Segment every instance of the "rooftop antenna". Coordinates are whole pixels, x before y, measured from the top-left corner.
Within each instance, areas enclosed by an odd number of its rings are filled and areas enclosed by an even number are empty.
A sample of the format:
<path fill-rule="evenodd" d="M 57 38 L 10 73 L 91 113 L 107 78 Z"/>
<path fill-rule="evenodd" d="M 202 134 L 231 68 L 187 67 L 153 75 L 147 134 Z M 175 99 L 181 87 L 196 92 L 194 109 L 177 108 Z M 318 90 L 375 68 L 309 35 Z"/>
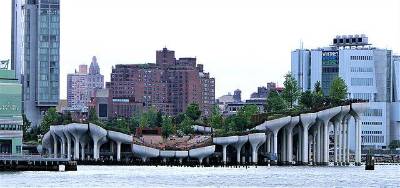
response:
<path fill-rule="evenodd" d="M 303 50 L 303 42 L 301 38 L 300 41 L 300 49 Z"/>

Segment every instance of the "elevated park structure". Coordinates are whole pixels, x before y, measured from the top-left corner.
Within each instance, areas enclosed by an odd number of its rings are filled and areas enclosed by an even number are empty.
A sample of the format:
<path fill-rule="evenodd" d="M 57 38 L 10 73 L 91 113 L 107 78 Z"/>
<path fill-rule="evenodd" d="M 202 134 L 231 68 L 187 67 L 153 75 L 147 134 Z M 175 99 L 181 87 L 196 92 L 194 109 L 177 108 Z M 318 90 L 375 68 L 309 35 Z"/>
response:
<path fill-rule="evenodd" d="M 243 133 L 219 137 L 214 135 L 209 145 L 188 149 L 164 150 L 146 145 L 141 145 L 134 142 L 134 136 L 104 129 L 94 124 L 81 124 L 55 125 L 50 127 L 50 131 L 43 136 L 42 144 L 47 157 L 55 158 L 65 158 L 69 160 L 85 160 L 96 161 L 106 157 L 116 161 L 125 160 L 134 160 L 148 163 L 155 162 L 165 163 L 172 162 L 181 163 L 197 161 L 197 164 L 259 164 L 296 165 L 327 165 L 331 164 L 338 165 L 348 165 L 352 162 L 356 165 L 361 165 L 361 115 L 367 108 L 369 103 L 357 102 L 346 105 L 333 107 L 310 113 L 301 113 L 295 116 L 287 116 L 265 121 Z M 194 129 L 203 134 L 210 134 L 213 129 L 196 125 Z M 354 135 L 349 135 L 349 123 L 354 119 L 355 131 Z M 348 143 L 350 139 L 355 139 L 356 147 L 351 151 Z"/>

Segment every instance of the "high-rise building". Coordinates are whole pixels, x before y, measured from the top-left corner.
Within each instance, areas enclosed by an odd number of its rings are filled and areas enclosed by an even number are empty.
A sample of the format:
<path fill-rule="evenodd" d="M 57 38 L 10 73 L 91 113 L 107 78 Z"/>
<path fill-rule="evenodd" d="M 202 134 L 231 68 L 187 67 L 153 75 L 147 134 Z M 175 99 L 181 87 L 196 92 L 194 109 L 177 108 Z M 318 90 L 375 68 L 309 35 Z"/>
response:
<path fill-rule="evenodd" d="M 150 107 L 155 107 L 162 112 L 169 115 L 174 115 L 184 112 L 190 103 L 198 103 L 205 116 L 209 115 L 215 99 L 215 80 L 209 76 L 209 73 L 205 73 L 201 64 L 196 65 L 196 58 L 175 58 L 175 52 L 163 47 L 163 50 L 156 52 L 156 64 L 140 64 L 116 65 L 113 69 L 111 75 L 111 82 L 107 84 L 109 89 L 110 101 L 111 108 L 110 113 L 110 117 L 123 116 L 128 117 L 136 112 L 148 109 Z"/>
<path fill-rule="evenodd" d="M 22 135 L 23 137 L 22 128 L 23 123 L 22 116 L 22 105 L 21 101 L 22 89 L 21 85 L 17 79 L 14 70 L 8 70 L 0 67 L 0 127 L 0 154 L 8 154 L 17 155 L 21 154 L 22 148 Z"/>
<path fill-rule="evenodd" d="M 15 75 L 20 84 L 21 82 L 22 84 L 22 78 L 23 69 L 22 71 L 23 59 L 23 23 L 24 19 L 23 18 L 22 1 L 24 0 L 12 0 L 12 12 L 11 10 L 12 16 L 11 37 L 11 70 L 15 70 Z"/>
<path fill-rule="evenodd" d="M 92 61 L 89 68 L 89 73 L 87 70 L 87 65 L 83 64 L 84 65 L 79 65 L 79 71 L 72 74 L 67 74 L 67 96 L 68 106 L 69 110 L 71 110 L 83 112 L 87 112 L 90 101 L 92 97 L 96 97 L 96 91 L 104 88 L 104 76 L 100 74 L 100 68 L 97 62 L 97 58 L 93 55 Z"/>
<path fill-rule="evenodd" d="M 68 108 L 71 110 L 87 111 L 88 102 L 89 102 L 88 80 L 87 72 L 85 72 L 85 69 L 81 69 L 82 65 L 79 66 L 81 72 L 76 72 L 73 74 L 68 74 L 67 77 L 67 100 Z"/>
<path fill-rule="evenodd" d="M 392 139 L 390 130 L 398 129 L 400 120 L 399 115 L 393 116 L 393 112 L 399 112 L 399 101 L 395 101 L 399 93 L 397 85 L 399 81 L 398 78 L 399 71 L 395 71 L 396 65 L 392 59 L 392 54 L 391 50 L 375 48 L 368 43 L 368 38 L 364 35 L 348 36 L 339 36 L 334 39 L 332 45 L 328 47 L 313 49 L 298 49 L 291 52 L 291 71 L 293 76 L 297 81 L 302 91 L 313 90 L 315 82 L 320 82 L 324 94 L 328 95 L 330 87 L 334 78 L 338 76 L 344 80 L 348 88 L 348 98 L 359 99 L 364 99 L 369 101 L 369 109 L 362 115 L 362 146 L 365 148 L 371 147 L 380 148 L 386 148 Z M 350 126 L 350 132 L 354 131 L 354 126 Z M 354 147 L 354 142 L 349 144 Z"/>
<path fill-rule="evenodd" d="M 23 97 L 24 111 L 29 121 L 31 121 L 33 126 L 37 126 L 41 121 L 44 112 L 48 110 L 48 108 L 57 106 L 59 99 L 59 91 L 60 85 L 59 81 L 60 65 L 59 61 L 60 57 L 60 5 L 59 0 L 26 0 L 23 6 L 24 18 L 23 26 L 24 30 L 24 46 L 23 57 L 24 61 L 23 70 Z"/>
<path fill-rule="evenodd" d="M 235 102 L 241 102 L 242 101 L 241 96 L 241 90 L 237 89 L 234 91 L 233 98 Z"/>
<path fill-rule="evenodd" d="M 96 56 L 92 56 L 92 61 L 89 68 L 89 72 L 87 76 L 88 85 L 87 83 L 87 85 L 89 97 L 95 96 L 94 95 L 95 90 L 96 90 L 105 88 L 104 87 L 104 77 L 100 72 L 100 68 L 97 62 L 97 60 Z"/>

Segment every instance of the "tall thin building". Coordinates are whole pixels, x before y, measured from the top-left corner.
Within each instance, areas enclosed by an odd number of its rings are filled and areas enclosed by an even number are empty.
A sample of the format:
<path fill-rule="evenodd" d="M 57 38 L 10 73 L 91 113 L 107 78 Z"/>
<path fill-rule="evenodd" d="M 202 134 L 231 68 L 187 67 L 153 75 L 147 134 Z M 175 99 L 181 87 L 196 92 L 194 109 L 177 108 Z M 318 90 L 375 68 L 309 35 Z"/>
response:
<path fill-rule="evenodd" d="M 12 12 L 11 10 L 12 16 L 11 37 L 11 69 L 16 71 L 15 72 L 15 76 L 19 83 L 21 83 L 22 82 L 21 77 L 22 72 L 23 72 L 22 68 L 23 58 L 23 23 L 22 4 L 22 0 L 12 0 Z"/>
<path fill-rule="evenodd" d="M 88 81 L 87 82 L 88 77 L 87 73 L 84 69 L 80 69 L 84 66 L 80 64 L 79 69 L 80 67 L 79 72 L 74 71 L 76 72 L 73 74 L 68 74 L 67 77 L 67 99 L 68 107 L 71 109 L 76 110 L 87 111 L 88 102 L 89 102 Z"/>
<path fill-rule="evenodd" d="M 59 99 L 59 91 L 60 85 L 59 80 L 60 65 L 59 61 L 60 37 L 60 0 L 27 0 L 23 6 L 24 16 L 24 71 L 23 75 L 24 107 L 24 111 L 29 121 L 31 121 L 33 126 L 39 125 L 44 113 L 48 108 L 57 106 Z"/>
<path fill-rule="evenodd" d="M 101 73 L 100 75 L 100 68 L 97 62 L 97 60 L 96 56 L 92 56 L 92 61 L 89 68 L 89 72 L 87 76 L 88 84 L 88 91 L 89 97 L 92 97 L 97 89 L 103 89 L 104 87 L 104 77 Z"/>

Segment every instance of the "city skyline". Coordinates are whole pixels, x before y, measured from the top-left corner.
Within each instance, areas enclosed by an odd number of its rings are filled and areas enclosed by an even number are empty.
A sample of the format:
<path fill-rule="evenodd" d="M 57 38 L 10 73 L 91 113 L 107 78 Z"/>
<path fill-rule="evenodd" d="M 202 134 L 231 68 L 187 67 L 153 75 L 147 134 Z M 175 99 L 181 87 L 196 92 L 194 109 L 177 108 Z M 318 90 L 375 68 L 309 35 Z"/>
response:
<path fill-rule="evenodd" d="M 368 34 L 371 43 L 378 47 L 392 49 L 395 54 L 400 50 L 400 3 L 396 1 L 375 2 L 371 1 L 354 1 L 350 2 L 340 1 L 334 4 L 327 5 L 318 1 L 312 2 L 313 6 L 309 7 L 298 2 L 280 2 L 274 3 L 257 1 L 252 4 L 246 4 L 235 1 L 221 1 L 216 3 L 209 1 L 191 4 L 179 1 L 164 2 L 152 1 L 143 3 L 123 1 L 119 4 L 110 4 L 105 1 L 88 1 L 80 2 L 80 6 L 75 6 L 76 1 L 61 1 L 61 25 L 60 94 L 62 99 L 66 99 L 66 75 L 73 72 L 78 65 L 84 63 L 88 64 L 92 56 L 97 56 L 106 82 L 110 80 L 111 67 L 116 64 L 155 63 L 154 51 L 165 46 L 176 51 L 179 57 L 196 56 L 199 62 L 205 65 L 210 73 L 217 79 L 216 86 L 216 97 L 221 96 L 238 88 L 243 91 L 242 95 L 245 100 L 260 86 L 265 86 L 267 82 L 277 82 L 282 86 L 282 75 L 290 70 L 290 50 L 300 47 L 300 40 L 305 41 L 304 48 L 313 48 L 330 43 L 330 39 L 337 35 L 350 34 Z M 5 18 L 0 20 L 0 58 L 5 59 L 10 58 L 11 14 L 11 1 L 1 1 L 0 17 Z M 355 7 L 374 14 L 361 14 L 355 18 L 348 14 L 344 14 L 347 10 L 340 11 L 344 4 L 348 7 Z M 292 18 L 301 14 L 303 19 L 297 20 Z M 160 21 L 160 17 L 166 15 L 168 19 Z M 225 10 L 223 15 L 219 14 L 219 9 Z M 325 14 L 335 10 L 337 14 Z M 333 29 L 326 30 L 328 24 Z M 84 14 L 90 9 L 91 14 Z M 110 14 L 102 14 L 105 10 Z"/>

